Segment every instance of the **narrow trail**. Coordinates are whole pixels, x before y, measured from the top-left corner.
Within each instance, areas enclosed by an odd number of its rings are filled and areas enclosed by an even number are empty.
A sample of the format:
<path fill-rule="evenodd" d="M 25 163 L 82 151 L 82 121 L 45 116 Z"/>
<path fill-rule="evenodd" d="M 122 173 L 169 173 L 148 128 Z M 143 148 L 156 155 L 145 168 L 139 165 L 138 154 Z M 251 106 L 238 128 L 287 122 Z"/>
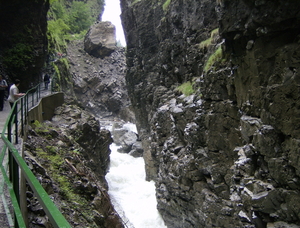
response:
<path fill-rule="evenodd" d="M 9 209 L 10 205 L 10 197 L 5 184 L 4 186 L 4 182 L 2 172 L 0 172 L 0 227 L 3 228 L 9 227 L 13 227 L 12 221 L 10 216 L 6 216 Z M 0 111 L 0 129 L 2 134 L 2 132 L 4 127 L 8 116 L 11 110 L 11 109 L 10 105 L 8 101 L 5 101 L 3 111 Z M 44 97 L 52 93 L 50 92 L 52 91 L 44 89 L 43 84 L 41 84 L 41 97 Z M 0 140 L 0 153 L 2 153 L 2 149 L 4 145 L 4 144 L 2 140 Z M 8 161 L 4 161 L 5 163 Z M 48 87 L 51 88 L 51 86 Z"/>

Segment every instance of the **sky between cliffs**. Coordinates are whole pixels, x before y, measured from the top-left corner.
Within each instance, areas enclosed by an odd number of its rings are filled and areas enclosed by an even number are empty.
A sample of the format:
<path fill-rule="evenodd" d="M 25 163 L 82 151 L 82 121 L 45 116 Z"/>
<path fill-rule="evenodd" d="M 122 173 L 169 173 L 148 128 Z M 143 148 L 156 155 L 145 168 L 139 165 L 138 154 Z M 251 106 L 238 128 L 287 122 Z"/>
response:
<path fill-rule="evenodd" d="M 121 12 L 120 5 L 120 0 L 105 0 L 105 7 L 104 12 L 102 16 L 102 21 L 109 21 L 116 26 L 116 39 L 121 42 L 122 46 L 126 47 L 126 43 L 120 17 Z"/>

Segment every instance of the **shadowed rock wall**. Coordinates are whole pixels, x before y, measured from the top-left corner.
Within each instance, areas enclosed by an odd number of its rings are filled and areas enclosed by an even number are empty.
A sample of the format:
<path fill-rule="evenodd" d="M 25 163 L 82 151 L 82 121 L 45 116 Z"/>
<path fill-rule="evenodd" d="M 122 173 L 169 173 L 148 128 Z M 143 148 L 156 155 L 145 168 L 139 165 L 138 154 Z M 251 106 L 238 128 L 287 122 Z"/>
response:
<path fill-rule="evenodd" d="M 121 0 L 122 16 L 127 42 L 127 59 L 128 69 L 126 78 L 130 97 L 135 110 L 138 130 L 144 146 L 147 178 L 156 180 L 158 207 L 168 227 L 296 227 L 300 226 L 299 181 L 299 65 L 299 14 L 300 4 L 296 1 L 256 1 L 252 0 L 218 1 L 175 0 L 162 2 Z M 193 82 L 194 93 L 189 96 L 182 95 L 176 88 L 187 80 Z M 207 45 L 203 44 L 217 27 L 221 36 Z M 221 47 L 222 57 L 211 62 L 211 68 L 205 68 L 218 47 Z"/>
<path fill-rule="evenodd" d="M 49 8 L 49 0 L 43 0 L 30 1 L 14 0 L 10 1 L 0 0 L 0 7 L 0 69 L 4 71 L 4 76 L 8 76 L 11 79 L 19 78 L 22 82 L 19 89 L 23 90 L 28 89 L 32 83 L 34 84 L 40 81 L 41 73 L 41 69 L 44 65 L 46 58 L 46 54 L 48 47 L 46 32 L 47 30 L 47 12 Z"/>

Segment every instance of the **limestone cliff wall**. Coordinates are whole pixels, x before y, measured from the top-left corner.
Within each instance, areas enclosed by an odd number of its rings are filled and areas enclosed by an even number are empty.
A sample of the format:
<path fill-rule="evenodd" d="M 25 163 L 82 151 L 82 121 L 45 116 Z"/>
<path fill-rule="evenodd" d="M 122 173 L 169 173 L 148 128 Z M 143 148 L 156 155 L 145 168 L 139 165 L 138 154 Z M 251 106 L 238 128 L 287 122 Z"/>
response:
<path fill-rule="evenodd" d="M 299 72 L 299 33 L 300 5 L 298 1 L 237 0 L 233 1 L 189 0 L 155 1 L 142 1 L 121 0 L 122 16 L 127 42 L 127 59 L 128 69 L 126 78 L 130 97 L 135 110 L 138 130 L 144 146 L 147 178 L 156 180 L 158 207 L 168 227 L 296 227 L 300 226 L 299 181 Z M 192 81 L 194 91 L 191 96 L 183 96 L 176 87 L 187 81 Z M 213 32 L 217 27 L 220 35 L 213 36 Z"/>

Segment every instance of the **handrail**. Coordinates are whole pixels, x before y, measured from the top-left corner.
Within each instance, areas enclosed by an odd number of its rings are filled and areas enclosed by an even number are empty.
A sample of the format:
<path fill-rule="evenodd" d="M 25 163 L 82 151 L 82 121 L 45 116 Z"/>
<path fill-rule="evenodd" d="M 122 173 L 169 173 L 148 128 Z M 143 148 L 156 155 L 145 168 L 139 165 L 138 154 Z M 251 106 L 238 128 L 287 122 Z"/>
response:
<path fill-rule="evenodd" d="M 26 227 L 24 218 L 23 218 L 20 207 L 20 184 L 19 171 L 21 171 L 21 175 L 23 175 L 35 194 L 39 202 L 42 206 L 52 225 L 57 228 L 71 228 L 70 225 L 52 201 L 47 193 L 29 168 L 17 149 L 15 147 L 12 142 L 12 129 L 15 124 L 15 143 L 18 144 L 18 118 L 20 115 L 21 135 L 24 136 L 24 128 L 27 123 L 27 114 L 29 110 L 29 103 L 30 95 L 32 95 L 31 107 L 35 104 L 34 97 L 36 94 L 36 103 L 40 98 L 40 85 L 38 85 L 30 90 L 22 97 L 15 102 L 10 112 L 1 135 L 4 145 L 0 158 L 0 168 L 4 178 L 4 180 L 9 190 L 14 210 L 15 220 L 15 227 Z M 4 159 L 6 152 L 9 160 L 9 177 L 7 174 L 3 164 Z M 21 107 L 18 111 L 18 103 L 21 102 Z"/>

